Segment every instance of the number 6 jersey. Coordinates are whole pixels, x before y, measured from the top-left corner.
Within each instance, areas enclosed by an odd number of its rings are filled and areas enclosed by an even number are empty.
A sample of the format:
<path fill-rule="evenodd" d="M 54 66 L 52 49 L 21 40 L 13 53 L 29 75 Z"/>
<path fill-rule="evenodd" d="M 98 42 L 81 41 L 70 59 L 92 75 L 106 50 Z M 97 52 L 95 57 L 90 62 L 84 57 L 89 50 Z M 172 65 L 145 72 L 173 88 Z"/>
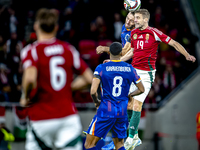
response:
<path fill-rule="evenodd" d="M 25 69 L 32 66 L 36 67 L 38 75 L 37 82 L 37 90 L 33 89 L 30 99 L 34 102 L 28 109 L 28 114 L 31 120 L 40 120 L 58 118 L 64 117 L 76 113 L 76 110 L 74 106 L 72 97 L 71 84 L 73 80 L 73 73 L 82 74 L 86 70 L 87 66 L 84 62 L 80 57 L 79 54 L 73 46 L 65 42 L 64 42 L 55 38 L 42 42 L 35 42 L 34 44 L 26 46 L 21 53 L 21 59 L 23 64 L 23 68 Z"/>
<path fill-rule="evenodd" d="M 121 61 L 114 60 L 107 63 L 101 64 L 97 66 L 94 73 L 94 77 L 99 78 L 101 81 L 101 103 L 98 110 L 97 111 L 97 116 L 102 117 L 119 118 L 126 117 L 127 115 L 128 94 L 131 83 L 133 82 L 136 84 L 140 82 L 141 80 L 139 76 L 137 74 L 135 69 L 129 64 L 125 62 Z"/>

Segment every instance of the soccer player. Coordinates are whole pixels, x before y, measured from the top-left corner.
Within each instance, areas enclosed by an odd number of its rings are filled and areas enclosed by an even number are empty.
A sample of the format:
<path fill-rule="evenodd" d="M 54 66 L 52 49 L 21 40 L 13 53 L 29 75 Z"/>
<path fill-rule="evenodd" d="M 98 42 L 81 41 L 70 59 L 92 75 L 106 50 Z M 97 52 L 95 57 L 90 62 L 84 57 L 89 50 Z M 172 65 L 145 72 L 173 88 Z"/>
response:
<path fill-rule="evenodd" d="M 126 54 L 131 48 L 130 38 L 131 32 L 135 27 L 134 20 L 134 12 L 129 12 L 126 17 L 125 22 L 122 28 L 121 35 L 121 41 L 123 49 L 122 50 L 122 56 Z M 97 54 L 102 54 L 100 53 L 107 52 L 109 55 L 109 47 L 107 46 L 98 46 L 96 50 Z M 133 108 L 132 104 L 133 105 L 132 101 L 129 101 L 129 103 L 127 109 L 128 116 L 128 120 L 129 122 L 132 116 Z M 114 144 L 113 141 L 107 145 L 103 146 L 102 149 L 103 150 L 112 149 L 114 148 Z M 132 61 L 127 61 L 130 62 Z"/>
<path fill-rule="evenodd" d="M 91 96 L 94 101 L 95 105 L 98 109 L 97 108 L 97 113 L 94 117 L 88 129 L 85 144 L 85 148 L 89 150 L 98 150 L 95 146 L 98 141 L 103 137 L 104 138 L 111 129 L 112 135 L 116 150 L 125 150 L 124 145 L 124 138 L 126 138 L 127 122 L 127 112 L 128 96 L 133 96 L 138 95 L 144 92 L 144 88 L 142 83 L 134 68 L 129 64 L 125 62 L 120 61 L 121 54 L 122 50 L 122 46 L 119 42 L 115 42 L 111 44 L 109 49 L 110 53 L 110 62 L 98 65 L 95 70 L 91 88 Z M 137 88 L 137 89 L 128 95 L 130 86 L 133 81 Z M 102 89 L 101 96 L 101 102 L 98 98 L 97 90 L 100 84 Z"/>
<path fill-rule="evenodd" d="M 125 22 L 125 23 L 122 28 L 121 37 L 121 41 L 123 49 L 122 50 L 122 55 L 126 54 L 131 48 L 130 37 L 131 34 L 131 30 L 134 29 L 135 25 L 134 24 L 134 12 L 129 12 L 126 17 Z M 107 46 L 98 46 L 96 49 L 97 54 L 102 54 L 100 53 L 107 52 L 109 55 L 109 47 Z"/>
<path fill-rule="evenodd" d="M 57 149 L 64 150 L 82 150 L 82 145 L 80 137 L 82 129 L 81 123 L 75 107 L 73 103 L 71 86 L 73 79 L 74 73 L 81 75 L 86 80 L 85 84 L 91 84 L 93 76 L 92 72 L 80 57 L 76 49 L 68 43 L 56 39 L 56 35 L 58 27 L 57 21 L 59 16 L 57 11 L 53 9 L 48 9 L 42 8 L 37 12 L 34 26 L 38 39 L 35 43 L 26 47 L 22 50 L 21 57 L 23 64 L 24 71 L 22 84 L 23 92 L 20 102 L 21 106 L 28 106 L 28 114 L 30 121 L 26 137 L 25 150 L 48 150 L 53 149 L 54 145 Z M 75 83 L 72 85 L 75 90 L 85 85 Z"/>
<path fill-rule="evenodd" d="M 132 58 L 132 65 L 136 70 L 136 71 L 141 78 L 145 88 L 145 92 L 143 94 L 136 96 L 134 96 L 133 103 L 133 113 L 130 121 L 129 128 L 129 135 L 127 139 L 126 138 L 125 146 L 126 150 L 132 150 L 137 146 L 141 144 L 141 141 L 138 136 L 138 131 L 137 131 L 140 120 L 141 112 L 143 103 L 150 90 L 151 87 L 154 81 L 156 69 L 155 65 L 157 56 L 157 51 L 159 43 L 162 42 L 168 44 L 173 47 L 179 52 L 185 56 L 186 60 L 193 62 L 195 62 L 196 58 L 188 53 L 183 46 L 176 41 L 167 36 L 157 29 L 152 27 L 149 27 L 148 23 L 150 18 L 150 14 L 147 9 L 140 9 L 136 11 L 135 12 L 135 20 L 134 18 L 135 25 L 135 29 L 131 31 L 131 50 L 126 53 L 121 59 L 122 61 L 126 61 Z M 136 87 L 135 87 L 133 83 L 130 88 L 130 92 L 135 90 Z"/>

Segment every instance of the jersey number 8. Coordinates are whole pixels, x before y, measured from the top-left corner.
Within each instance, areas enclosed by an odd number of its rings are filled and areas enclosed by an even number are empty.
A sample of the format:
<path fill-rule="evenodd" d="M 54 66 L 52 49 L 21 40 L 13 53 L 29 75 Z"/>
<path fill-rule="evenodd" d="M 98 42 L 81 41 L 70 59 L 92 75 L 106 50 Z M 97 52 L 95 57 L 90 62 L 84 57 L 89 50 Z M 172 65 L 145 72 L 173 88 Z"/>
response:
<path fill-rule="evenodd" d="M 122 87 L 121 86 L 123 82 L 123 78 L 120 76 L 115 76 L 113 80 L 113 85 L 114 85 L 112 90 L 112 94 L 115 98 L 116 97 L 120 96 L 122 91 Z"/>

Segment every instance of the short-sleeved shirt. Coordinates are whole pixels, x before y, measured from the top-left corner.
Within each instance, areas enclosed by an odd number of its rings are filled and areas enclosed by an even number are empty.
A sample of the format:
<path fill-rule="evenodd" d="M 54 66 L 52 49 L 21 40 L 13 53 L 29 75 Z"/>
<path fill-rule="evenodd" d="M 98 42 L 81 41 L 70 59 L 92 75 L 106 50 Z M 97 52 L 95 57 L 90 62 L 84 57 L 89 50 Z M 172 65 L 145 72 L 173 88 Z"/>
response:
<path fill-rule="evenodd" d="M 134 48 L 132 62 L 133 67 L 139 69 L 149 71 L 154 70 L 156 69 L 155 64 L 156 63 L 158 46 L 161 43 L 159 42 L 163 42 L 167 44 L 170 42 L 171 38 L 163 33 L 157 29 L 152 27 L 147 27 L 147 28 L 143 30 L 135 29 L 131 31 L 131 47 Z"/>
<path fill-rule="evenodd" d="M 95 68 L 94 76 L 100 79 L 101 81 L 101 103 L 98 110 L 97 111 L 97 116 L 104 117 L 117 118 L 121 118 L 125 116 L 127 116 L 127 112 L 128 96 L 130 86 L 133 81 L 136 84 L 140 82 L 141 80 L 139 76 L 137 74 L 135 69 L 129 64 L 125 62 L 120 61 L 114 62 L 116 61 L 110 61 L 110 62 L 98 65 L 96 69 Z"/>
<path fill-rule="evenodd" d="M 31 100 L 33 103 L 28 109 L 28 114 L 31 120 L 40 120 L 58 118 L 64 117 L 73 114 L 77 113 L 73 103 L 71 85 L 73 78 L 74 73 L 78 74 L 82 74 L 86 70 L 87 66 L 84 62 L 80 57 L 78 52 L 73 46 L 67 43 L 54 38 L 43 42 L 35 42 L 34 44 L 26 46 L 21 53 L 21 57 L 24 69 L 28 68 L 28 67 L 32 66 L 36 67 L 37 71 L 37 88 L 32 90 L 31 96 Z"/>

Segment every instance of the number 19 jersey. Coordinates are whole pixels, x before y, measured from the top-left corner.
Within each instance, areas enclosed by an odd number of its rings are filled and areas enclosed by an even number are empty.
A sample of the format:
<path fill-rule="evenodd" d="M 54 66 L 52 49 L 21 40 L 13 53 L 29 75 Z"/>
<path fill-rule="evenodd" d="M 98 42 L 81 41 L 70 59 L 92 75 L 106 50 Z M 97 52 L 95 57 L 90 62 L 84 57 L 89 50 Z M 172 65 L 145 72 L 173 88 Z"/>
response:
<path fill-rule="evenodd" d="M 97 116 L 101 117 L 120 118 L 127 116 L 127 112 L 128 96 L 130 86 L 133 81 L 136 84 L 140 82 L 141 80 L 139 76 L 137 74 L 135 69 L 129 64 L 125 62 L 119 61 L 110 61 L 110 62 L 98 65 L 96 69 L 95 70 L 94 75 L 95 77 L 100 79 L 101 81 L 101 103 L 98 110 L 97 111 Z"/>
<path fill-rule="evenodd" d="M 43 42 L 37 42 L 31 45 L 26 46 L 21 53 L 21 57 L 24 69 L 28 68 L 28 67 L 32 66 L 36 67 L 38 76 L 37 81 L 37 90 L 33 90 L 31 100 L 35 102 L 28 108 L 28 114 L 31 120 L 40 120 L 58 118 L 64 117 L 76 113 L 76 109 L 74 106 L 72 97 L 71 84 L 73 80 L 73 73 L 82 74 L 86 70 L 87 66 L 84 62 L 80 57 L 79 54 L 73 46 L 68 43 L 58 40 L 54 38 Z"/>
<path fill-rule="evenodd" d="M 163 42 L 167 44 L 170 42 L 171 38 L 163 33 L 157 29 L 152 27 L 147 27 L 147 28 L 143 30 L 135 29 L 131 31 L 131 47 L 134 48 L 133 55 L 132 63 L 133 67 L 138 69 L 147 71 L 151 71 L 156 69 L 155 62 L 156 64 L 158 45 L 161 43 L 159 42 Z"/>

